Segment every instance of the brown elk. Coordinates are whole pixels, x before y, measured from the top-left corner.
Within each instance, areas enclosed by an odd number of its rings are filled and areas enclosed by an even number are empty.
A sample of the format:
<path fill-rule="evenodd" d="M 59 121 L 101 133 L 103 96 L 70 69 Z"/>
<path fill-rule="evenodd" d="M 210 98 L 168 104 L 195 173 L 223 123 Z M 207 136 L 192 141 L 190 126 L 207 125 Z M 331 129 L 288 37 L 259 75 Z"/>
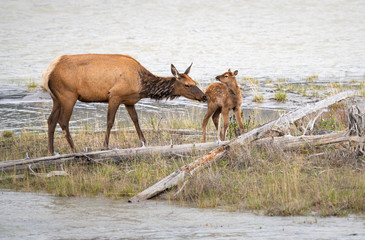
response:
<path fill-rule="evenodd" d="M 217 135 L 218 141 L 225 140 L 226 131 L 228 127 L 229 123 L 229 111 L 233 110 L 241 132 L 243 132 L 244 128 L 242 119 L 241 114 L 242 95 L 235 76 L 239 73 L 237 70 L 232 73 L 230 69 L 223 74 L 216 77 L 216 80 L 221 81 L 219 82 L 210 84 L 205 91 L 205 95 L 207 96 L 208 100 L 208 108 L 205 116 L 203 122 L 203 142 L 207 141 L 206 140 L 206 127 L 209 119 L 212 115 L 212 119 L 217 130 Z M 220 114 L 222 113 L 224 122 L 223 131 L 220 132 Z"/>
<path fill-rule="evenodd" d="M 110 131 L 114 123 L 116 113 L 120 104 L 124 104 L 134 124 L 140 140 L 144 146 L 146 141 L 139 125 L 138 118 L 135 108 L 135 104 L 142 98 L 150 98 L 158 100 L 165 99 L 173 99 L 180 96 L 195 100 L 206 101 L 207 99 L 203 92 L 196 86 L 196 82 L 188 76 L 191 66 L 191 64 L 182 75 L 171 63 L 171 71 L 174 77 L 160 77 L 151 73 L 146 69 L 137 61 L 131 57 L 126 55 L 110 54 L 84 54 L 80 55 L 67 55 L 61 56 L 55 59 L 42 74 L 44 80 L 44 86 L 50 94 L 53 100 L 53 108 L 48 120 L 48 150 L 50 155 L 54 153 L 54 132 L 58 122 L 71 148 L 75 152 L 75 147 L 69 131 L 69 121 L 75 104 L 77 100 L 85 102 L 108 102 L 107 125 L 104 144 L 104 149 L 108 149 Z"/>

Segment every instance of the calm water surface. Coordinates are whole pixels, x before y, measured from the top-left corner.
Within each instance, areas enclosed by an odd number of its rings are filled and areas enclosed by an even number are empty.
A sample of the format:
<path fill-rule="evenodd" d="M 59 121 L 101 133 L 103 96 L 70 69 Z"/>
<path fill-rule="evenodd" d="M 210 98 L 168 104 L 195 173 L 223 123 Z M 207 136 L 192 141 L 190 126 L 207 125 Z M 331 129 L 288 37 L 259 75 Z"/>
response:
<path fill-rule="evenodd" d="M 310 240 L 319 239 L 343 239 L 356 240 L 365 238 L 365 219 L 352 216 L 344 218 L 282 217 L 269 217 L 259 216 L 248 213 L 228 213 L 223 211 L 172 206 L 164 202 L 150 201 L 139 204 L 133 204 L 127 203 L 127 199 L 114 200 L 99 198 L 68 198 L 58 197 L 42 194 L 15 192 L 0 190 L 0 239 L 134 239 L 306 239 Z"/>

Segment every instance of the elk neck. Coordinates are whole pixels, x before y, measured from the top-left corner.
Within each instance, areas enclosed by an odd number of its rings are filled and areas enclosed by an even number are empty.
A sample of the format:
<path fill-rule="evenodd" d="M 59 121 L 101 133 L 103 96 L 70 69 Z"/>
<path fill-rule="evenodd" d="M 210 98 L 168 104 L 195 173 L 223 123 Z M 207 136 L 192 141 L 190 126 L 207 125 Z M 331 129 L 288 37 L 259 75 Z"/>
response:
<path fill-rule="evenodd" d="M 234 80 L 226 83 L 226 85 L 228 88 L 230 93 L 232 93 L 234 95 L 241 95 L 241 92 L 239 87 L 235 79 Z"/>
<path fill-rule="evenodd" d="M 176 78 L 172 77 L 161 77 L 154 75 L 151 73 L 147 71 L 140 71 L 139 74 L 141 80 L 142 86 L 142 90 L 140 94 L 141 98 L 149 98 L 157 100 L 167 99 L 171 99 L 171 100 L 179 96 L 177 96 L 173 94 L 175 82 L 176 82 Z"/>

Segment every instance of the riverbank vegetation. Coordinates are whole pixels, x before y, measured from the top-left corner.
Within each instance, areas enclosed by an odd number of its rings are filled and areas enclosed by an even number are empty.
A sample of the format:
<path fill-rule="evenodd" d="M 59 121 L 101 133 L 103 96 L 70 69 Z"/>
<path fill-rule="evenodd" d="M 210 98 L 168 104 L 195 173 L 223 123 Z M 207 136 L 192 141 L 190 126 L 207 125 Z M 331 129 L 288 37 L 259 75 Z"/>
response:
<path fill-rule="evenodd" d="M 365 157 L 339 145 L 334 145 L 318 148 L 304 148 L 288 151 L 272 146 L 261 147 L 250 145 L 231 150 L 228 156 L 192 176 L 158 198 L 167 199 L 172 203 L 207 208 L 222 208 L 229 211 L 251 210 L 268 215 L 279 215 L 284 216 L 295 215 L 344 216 L 352 213 L 365 214 Z M 125 197 L 130 197 L 145 189 L 182 166 L 193 161 L 199 156 L 176 156 L 172 158 L 162 158 L 158 156 L 139 158 L 117 164 L 89 162 L 82 164 L 72 164 L 61 166 L 68 175 L 49 177 L 35 176 L 31 169 L 18 179 L 17 173 L 1 174 L 0 188 L 8 188 L 20 191 L 34 191 L 45 192 L 64 197 L 85 196 L 96 196 L 101 195 L 125 201 Z M 151 129 L 145 132 L 146 138 L 155 145 L 181 144 L 200 141 L 200 122 L 192 116 L 182 119 L 172 117 L 168 121 L 152 119 L 145 127 Z M 0 140 L 1 160 L 23 158 L 26 151 L 30 157 L 44 156 L 47 152 L 47 141 L 46 134 L 24 133 L 18 136 L 6 132 Z M 346 104 L 336 104 L 322 114 L 315 125 L 315 131 L 344 131 L 347 125 Z M 95 132 L 89 125 L 73 134 L 76 146 L 81 150 L 86 147 L 90 150 L 99 150 L 103 141 L 104 132 Z M 140 146 L 136 132 L 126 127 L 112 133 L 111 144 L 121 148 L 127 148 Z M 58 152 L 65 153 L 70 151 L 62 133 L 57 133 Z M 244 118 L 245 127 L 248 131 L 262 124 L 252 115 Z M 197 134 L 182 135 L 172 131 L 162 129 L 195 129 Z M 235 137 L 236 124 L 230 124 L 230 138 Z M 213 132 L 209 140 L 214 140 L 214 127 L 210 121 L 209 128 Z M 38 172 L 43 173 L 58 169 L 43 169 Z M 303 134 L 297 128 L 292 134 Z"/>

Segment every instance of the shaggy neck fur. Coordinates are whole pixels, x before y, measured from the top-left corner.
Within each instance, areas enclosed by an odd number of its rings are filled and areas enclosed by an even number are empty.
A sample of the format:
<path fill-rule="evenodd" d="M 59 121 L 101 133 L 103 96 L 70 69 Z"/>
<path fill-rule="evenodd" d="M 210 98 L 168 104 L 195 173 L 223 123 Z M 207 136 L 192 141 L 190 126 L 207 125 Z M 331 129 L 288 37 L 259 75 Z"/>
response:
<path fill-rule="evenodd" d="M 174 85 L 176 81 L 176 78 L 172 77 L 159 77 L 152 74 L 148 72 L 141 72 L 139 73 L 142 83 L 142 88 L 141 95 L 142 97 L 146 97 L 158 100 L 167 99 L 171 99 L 171 100 L 179 96 L 173 95 Z"/>

